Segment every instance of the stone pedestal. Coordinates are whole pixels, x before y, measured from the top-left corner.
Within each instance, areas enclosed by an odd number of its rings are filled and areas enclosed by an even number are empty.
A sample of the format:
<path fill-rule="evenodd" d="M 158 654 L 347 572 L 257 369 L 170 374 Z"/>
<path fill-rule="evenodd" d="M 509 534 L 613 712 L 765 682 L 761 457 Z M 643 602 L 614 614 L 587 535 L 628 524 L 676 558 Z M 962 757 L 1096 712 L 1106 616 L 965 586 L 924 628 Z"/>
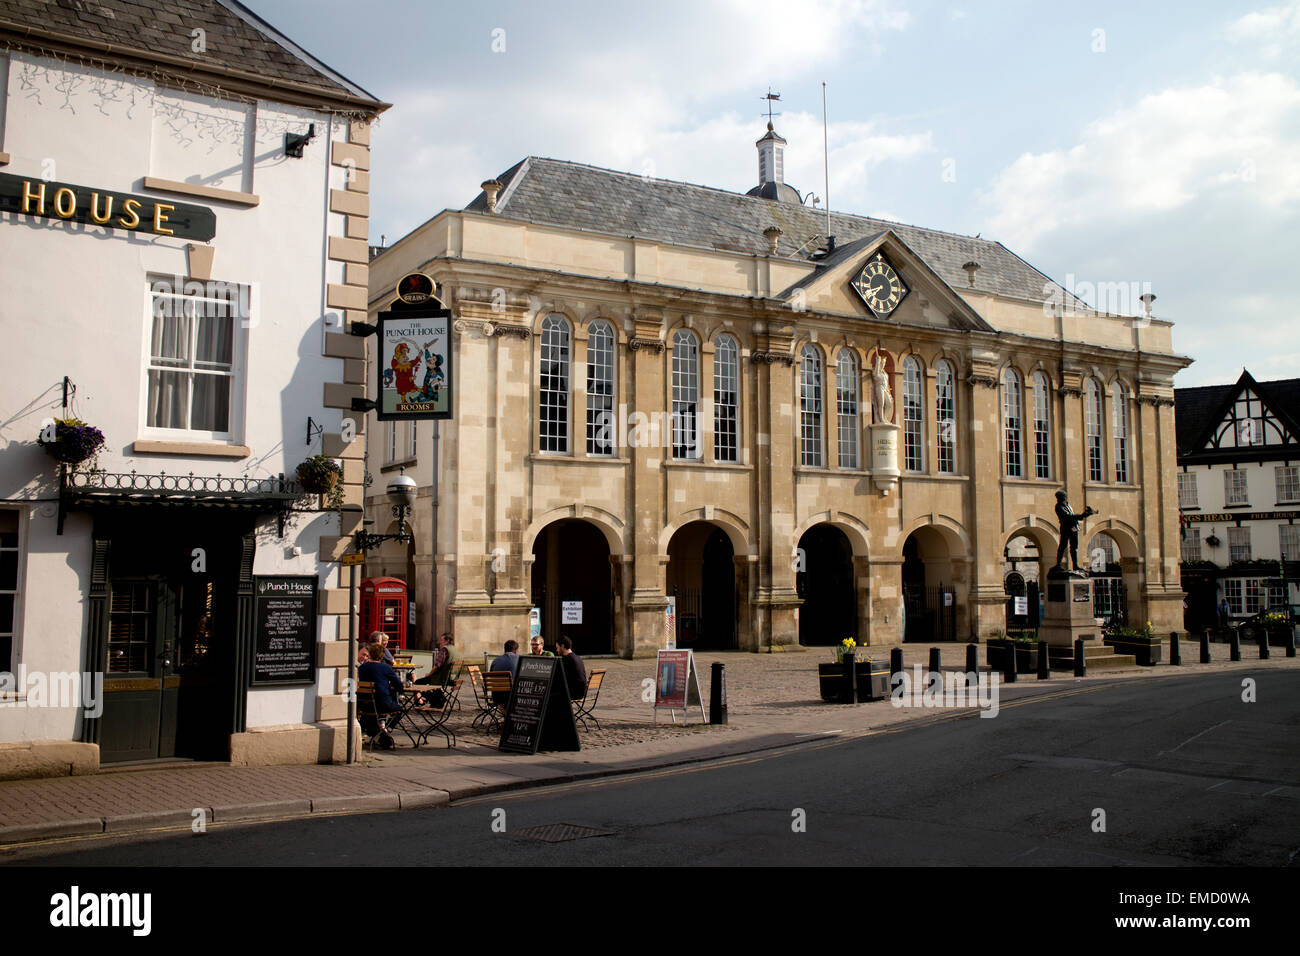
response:
<path fill-rule="evenodd" d="M 891 423 L 873 423 L 870 427 L 870 432 L 872 463 L 872 477 L 876 487 L 882 494 L 887 495 L 896 487 L 901 473 L 898 464 L 898 438 L 899 426 Z"/>
<path fill-rule="evenodd" d="M 1052 648 L 1073 648 L 1075 639 L 1097 640 L 1101 634 L 1094 615 L 1093 583 L 1090 578 L 1070 576 L 1053 569 L 1047 580 L 1045 614 L 1039 631 L 1041 639 L 1047 641 Z"/>

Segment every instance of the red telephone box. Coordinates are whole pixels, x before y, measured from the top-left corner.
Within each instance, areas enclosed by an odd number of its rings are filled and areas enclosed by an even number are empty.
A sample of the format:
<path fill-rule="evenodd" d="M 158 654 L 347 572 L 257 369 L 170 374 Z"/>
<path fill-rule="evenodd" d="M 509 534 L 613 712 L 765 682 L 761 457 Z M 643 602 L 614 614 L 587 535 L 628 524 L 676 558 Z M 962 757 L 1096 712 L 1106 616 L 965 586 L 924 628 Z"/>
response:
<path fill-rule="evenodd" d="M 360 609 L 361 631 L 364 636 L 376 630 L 388 633 L 390 649 L 404 650 L 407 636 L 408 606 L 408 585 L 400 579 L 389 577 L 363 579 L 360 585 Z"/>

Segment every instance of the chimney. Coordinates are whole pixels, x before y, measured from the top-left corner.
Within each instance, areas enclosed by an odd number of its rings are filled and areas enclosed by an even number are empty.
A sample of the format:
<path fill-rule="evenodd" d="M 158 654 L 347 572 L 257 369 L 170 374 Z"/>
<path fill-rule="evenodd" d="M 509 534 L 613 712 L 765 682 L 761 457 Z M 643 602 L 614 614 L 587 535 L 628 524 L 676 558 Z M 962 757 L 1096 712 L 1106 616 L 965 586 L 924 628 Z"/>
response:
<path fill-rule="evenodd" d="M 491 179 L 482 183 L 481 187 L 486 196 L 487 210 L 490 213 L 495 213 L 498 195 L 504 186 L 499 180 Z"/>
<path fill-rule="evenodd" d="M 966 263 L 961 267 L 968 273 L 969 284 L 971 288 L 975 288 L 975 279 L 977 271 L 981 268 L 980 264 L 972 260 Z"/>

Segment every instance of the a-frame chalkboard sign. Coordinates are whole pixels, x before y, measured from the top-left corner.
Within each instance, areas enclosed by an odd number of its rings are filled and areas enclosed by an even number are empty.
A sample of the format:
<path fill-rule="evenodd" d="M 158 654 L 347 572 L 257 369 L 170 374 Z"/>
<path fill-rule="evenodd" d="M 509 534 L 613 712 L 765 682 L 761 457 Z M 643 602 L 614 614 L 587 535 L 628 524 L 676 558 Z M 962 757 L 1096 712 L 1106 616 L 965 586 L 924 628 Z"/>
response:
<path fill-rule="evenodd" d="M 523 656 L 519 662 L 499 743 L 499 751 L 532 754 L 542 751 L 580 751 L 580 744 L 564 671 L 559 657 Z"/>

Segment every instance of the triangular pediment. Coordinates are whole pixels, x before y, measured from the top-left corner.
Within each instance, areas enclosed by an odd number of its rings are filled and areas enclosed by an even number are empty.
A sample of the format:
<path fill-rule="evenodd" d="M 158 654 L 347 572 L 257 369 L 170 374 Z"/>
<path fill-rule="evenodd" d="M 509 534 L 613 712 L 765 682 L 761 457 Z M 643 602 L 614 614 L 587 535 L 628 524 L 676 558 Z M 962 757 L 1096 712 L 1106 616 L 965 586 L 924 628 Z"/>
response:
<path fill-rule="evenodd" d="M 1252 452 L 1293 449 L 1300 455 L 1300 431 L 1295 427 L 1294 409 L 1282 407 L 1268 389 L 1255 381 L 1248 371 L 1244 372 L 1207 426 L 1196 447 L 1203 452 Z"/>
<path fill-rule="evenodd" d="M 811 276 L 778 294 L 795 308 L 859 316 L 863 319 L 909 325 L 925 325 L 947 329 L 994 331 L 992 327 L 891 229 L 839 246 L 821 262 Z M 872 308 L 872 301 L 884 303 L 884 311 Z M 898 303 L 890 308 L 893 298 Z"/>

